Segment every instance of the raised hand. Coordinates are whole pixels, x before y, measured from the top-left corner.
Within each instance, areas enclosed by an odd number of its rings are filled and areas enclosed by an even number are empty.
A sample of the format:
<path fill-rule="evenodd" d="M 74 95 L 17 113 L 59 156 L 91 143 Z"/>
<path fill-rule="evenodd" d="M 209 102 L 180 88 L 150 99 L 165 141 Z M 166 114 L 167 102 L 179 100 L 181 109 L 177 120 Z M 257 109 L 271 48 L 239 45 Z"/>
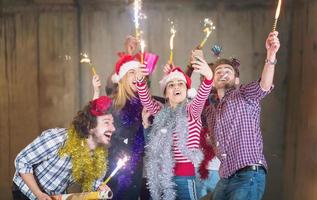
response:
<path fill-rule="evenodd" d="M 101 86 L 101 82 L 99 76 L 99 74 L 98 76 L 97 74 L 93 76 L 92 82 L 94 89 L 99 89 Z"/>
<path fill-rule="evenodd" d="M 137 49 L 138 47 L 139 42 L 138 41 L 136 38 L 130 35 L 126 37 L 125 46 L 125 50 L 127 54 L 133 55 Z"/>
<path fill-rule="evenodd" d="M 147 68 L 146 67 L 146 63 L 144 64 L 140 64 L 140 65 L 136 70 L 136 74 L 135 78 L 136 76 L 136 81 L 140 82 L 144 80 L 145 77 L 149 75 L 149 72 Z"/>
<path fill-rule="evenodd" d="M 173 69 L 173 65 L 168 64 L 164 65 L 163 70 L 163 71 L 165 75 L 169 74 L 169 72 Z"/>
<path fill-rule="evenodd" d="M 268 37 L 265 44 L 267 51 L 267 59 L 273 62 L 276 58 L 276 54 L 278 51 L 280 47 L 280 42 L 278 36 L 278 32 L 276 31 L 269 33 Z"/>
<path fill-rule="evenodd" d="M 99 77 L 100 76 L 96 74 L 96 75 L 93 76 L 92 81 L 94 92 L 93 100 L 94 99 L 95 99 L 99 97 L 100 96 L 100 92 L 101 82 Z"/>
<path fill-rule="evenodd" d="M 198 56 L 195 56 L 195 60 L 191 62 L 193 69 L 194 67 L 194 72 L 200 73 L 200 74 L 206 78 L 206 79 L 211 80 L 213 76 L 213 73 L 208 64 L 204 59 Z"/>

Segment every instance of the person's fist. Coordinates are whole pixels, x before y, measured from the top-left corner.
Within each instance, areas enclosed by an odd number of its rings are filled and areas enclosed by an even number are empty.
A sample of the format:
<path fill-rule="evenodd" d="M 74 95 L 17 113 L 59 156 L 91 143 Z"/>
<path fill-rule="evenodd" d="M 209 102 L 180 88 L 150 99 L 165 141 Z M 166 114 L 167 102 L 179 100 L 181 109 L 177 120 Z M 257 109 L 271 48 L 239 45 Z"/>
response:
<path fill-rule="evenodd" d="M 280 47 L 280 42 L 278 36 L 278 32 L 276 31 L 272 32 L 268 35 L 268 37 L 266 41 L 266 48 L 268 52 L 268 53 L 272 54 L 276 54 Z"/>

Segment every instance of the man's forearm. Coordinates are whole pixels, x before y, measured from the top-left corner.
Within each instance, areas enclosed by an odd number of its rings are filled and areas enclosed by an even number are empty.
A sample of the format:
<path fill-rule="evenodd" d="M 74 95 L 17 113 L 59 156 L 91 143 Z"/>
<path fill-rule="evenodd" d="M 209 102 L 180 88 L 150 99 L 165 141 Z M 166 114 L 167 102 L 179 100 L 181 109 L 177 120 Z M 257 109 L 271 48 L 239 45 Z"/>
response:
<path fill-rule="evenodd" d="M 35 179 L 33 174 L 31 173 L 25 173 L 27 174 L 20 173 L 21 176 L 26 185 L 27 185 L 34 195 L 37 196 L 41 193 L 42 193 L 42 192 L 37 183 Z"/>
<path fill-rule="evenodd" d="M 271 86 L 272 88 L 273 83 L 275 68 L 276 56 L 274 55 L 267 55 L 267 59 L 265 60 L 265 64 L 263 68 L 260 85 L 263 90 L 266 91 L 270 90 Z"/>

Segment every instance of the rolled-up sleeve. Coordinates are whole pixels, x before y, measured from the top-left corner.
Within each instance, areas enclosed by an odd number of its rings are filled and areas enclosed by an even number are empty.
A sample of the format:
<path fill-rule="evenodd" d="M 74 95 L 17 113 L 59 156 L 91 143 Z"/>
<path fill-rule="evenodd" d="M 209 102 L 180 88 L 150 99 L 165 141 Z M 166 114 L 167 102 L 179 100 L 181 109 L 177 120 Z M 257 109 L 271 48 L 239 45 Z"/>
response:
<path fill-rule="evenodd" d="M 256 80 L 258 81 L 254 81 L 248 84 L 242 85 L 240 88 L 241 95 L 246 99 L 248 100 L 252 100 L 259 101 L 261 100 L 273 90 L 274 86 L 273 84 L 270 89 L 267 91 L 263 90 L 260 85 L 260 80 Z"/>

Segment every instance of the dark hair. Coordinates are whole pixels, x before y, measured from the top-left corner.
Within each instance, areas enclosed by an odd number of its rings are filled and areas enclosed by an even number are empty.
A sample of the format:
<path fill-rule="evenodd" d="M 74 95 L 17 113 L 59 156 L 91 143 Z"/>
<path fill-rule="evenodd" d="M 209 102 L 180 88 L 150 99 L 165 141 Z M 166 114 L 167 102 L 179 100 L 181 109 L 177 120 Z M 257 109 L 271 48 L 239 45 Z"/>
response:
<path fill-rule="evenodd" d="M 78 111 L 77 115 L 74 118 L 72 122 L 72 126 L 73 125 L 75 130 L 79 135 L 82 138 L 88 138 L 89 134 L 89 130 L 94 128 L 98 125 L 97 124 L 96 116 L 95 116 L 90 113 L 91 107 L 90 102 L 89 104 L 85 106 L 82 110 Z"/>
<path fill-rule="evenodd" d="M 230 65 L 234 70 L 236 78 L 237 77 L 241 76 L 240 75 L 240 73 L 239 66 L 236 66 L 232 59 L 228 60 L 230 59 L 220 58 L 222 59 L 219 59 L 213 64 L 212 69 L 214 73 L 215 71 L 215 69 L 220 65 L 225 64 Z"/>
<path fill-rule="evenodd" d="M 111 73 L 110 76 L 109 75 L 106 81 L 105 91 L 107 96 L 111 96 L 112 97 L 116 94 L 118 89 L 118 85 L 117 83 L 113 83 L 111 79 L 111 78 L 114 73 Z"/>
<path fill-rule="evenodd" d="M 191 77 L 192 73 L 194 70 L 194 68 L 190 65 L 192 64 L 188 64 L 186 67 L 186 69 L 184 73 L 190 77 Z M 213 69 L 212 66 L 215 65 L 211 62 L 207 64 L 209 65 L 208 66 L 212 69 Z"/>

